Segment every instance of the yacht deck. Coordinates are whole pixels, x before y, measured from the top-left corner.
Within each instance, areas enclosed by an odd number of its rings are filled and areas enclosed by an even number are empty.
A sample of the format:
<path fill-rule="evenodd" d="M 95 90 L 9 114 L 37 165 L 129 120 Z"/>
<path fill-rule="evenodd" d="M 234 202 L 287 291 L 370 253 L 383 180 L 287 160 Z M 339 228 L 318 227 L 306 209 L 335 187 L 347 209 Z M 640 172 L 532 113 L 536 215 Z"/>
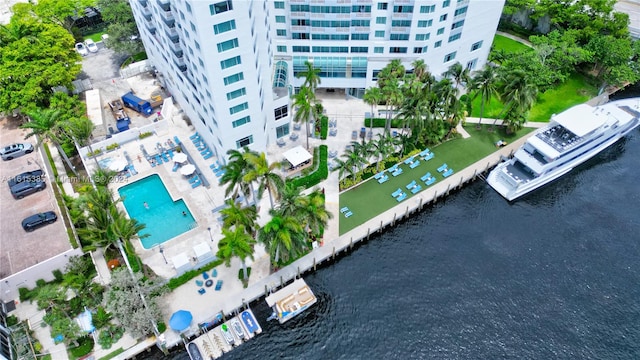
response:
<path fill-rule="evenodd" d="M 561 125 L 557 125 L 537 134 L 536 136 L 550 146 L 560 153 L 568 150 L 576 146 L 583 141 L 584 138 L 578 136 L 573 133 Z"/>

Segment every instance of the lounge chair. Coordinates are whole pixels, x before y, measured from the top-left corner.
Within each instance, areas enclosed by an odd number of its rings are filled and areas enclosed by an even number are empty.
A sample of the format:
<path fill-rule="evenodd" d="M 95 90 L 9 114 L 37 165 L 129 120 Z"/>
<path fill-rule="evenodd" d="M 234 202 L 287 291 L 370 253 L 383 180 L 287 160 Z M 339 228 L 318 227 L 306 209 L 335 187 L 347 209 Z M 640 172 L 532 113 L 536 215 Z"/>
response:
<path fill-rule="evenodd" d="M 169 156 L 168 155 L 168 151 L 167 153 L 166 151 L 162 153 L 162 157 L 164 161 L 168 163 L 170 160 Z"/>
<path fill-rule="evenodd" d="M 412 169 L 413 169 L 420 165 L 421 164 L 419 160 L 417 160 L 415 161 L 408 166 Z"/>
<path fill-rule="evenodd" d="M 394 197 L 397 197 L 401 195 L 403 193 L 401 188 L 399 188 L 391 194 L 393 198 Z"/>
<path fill-rule="evenodd" d="M 178 163 L 174 163 L 174 165 L 172 169 L 172 172 L 176 172 L 180 166 L 180 164 Z"/>
<path fill-rule="evenodd" d="M 211 276 L 213 277 L 217 277 L 217 269 L 213 269 Z"/>
<path fill-rule="evenodd" d="M 204 288 L 200 288 L 199 290 L 198 288 L 198 293 L 202 295 L 206 293 L 206 290 Z"/>
<path fill-rule="evenodd" d="M 215 176 L 218 177 L 224 176 L 223 175 L 227 172 L 225 170 L 221 170 L 217 172 L 215 172 Z"/>
<path fill-rule="evenodd" d="M 193 183 L 199 180 L 199 177 L 196 175 L 194 176 L 188 180 L 190 182 L 188 183 Z"/>
<path fill-rule="evenodd" d="M 212 152 L 208 152 L 208 154 L 204 155 L 203 158 L 204 159 L 206 160 L 212 157 L 213 155 L 213 153 Z"/>
<path fill-rule="evenodd" d="M 152 168 L 156 166 L 156 162 L 154 161 L 149 161 Z"/>
<path fill-rule="evenodd" d="M 394 165 L 388 169 L 388 172 L 392 172 L 391 173 L 398 169 L 398 165 L 396 164 Z"/>
<path fill-rule="evenodd" d="M 410 190 L 410 189 L 414 188 L 417 184 L 415 180 L 414 180 L 411 182 L 407 185 L 406 184 L 406 188 Z"/>
<path fill-rule="evenodd" d="M 169 156 L 172 160 L 174 156 L 174 152 L 173 149 L 168 149 Z"/>
<path fill-rule="evenodd" d="M 430 149 L 426 148 L 428 149 L 426 149 L 419 153 L 419 156 L 423 157 L 427 156 L 430 152 Z"/>
<path fill-rule="evenodd" d="M 417 184 L 416 186 L 411 189 L 411 193 L 414 194 L 415 194 L 420 191 L 422 190 L 422 189 L 421 185 Z"/>
<path fill-rule="evenodd" d="M 442 173 L 446 171 L 447 171 L 448 165 L 445 163 L 438 168 L 437 169 L 438 172 Z"/>
<path fill-rule="evenodd" d="M 374 175 L 375 180 L 376 179 L 379 179 L 383 177 L 385 175 L 385 171 L 384 170 Z"/>
<path fill-rule="evenodd" d="M 434 157 L 434 153 L 430 153 L 428 154 L 423 157 L 422 156 L 422 160 L 426 161 L 430 160 Z"/>
<path fill-rule="evenodd" d="M 195 133 L 189 137 L 191 138 L 189 139 L 193 139 L 192 140 L 196 138 L 199 138 L 199 134 L 197 132 Z"/>
<path fill-rule="evenodd" d="M 209 275 L 206 271 L 202 273 L 203 277 L 205 280 L 209 279 Z"/>
<path fill-rule="evenodd" d="M 426 181 L 425 182 L 426 185 L 429 186 L 436 182 L 436 178 L 434 177 L 432 177 Z"/>
<path fill-rule="evenodd" d="M 409 157 L 411 158 L 407 158 L 404 162 L 404 164 L 407 164 L 408 165 L 413 163 L 414 159 L 414 157 Z"/>
<path fill-rule="evenodd" d="M 443 173 L 443 175 L 445 178 L 451 176 L 454 172 L 454 170 L 452 169 L 448 169 L 447 171 Z"/>
<path fill-rule="evenodd" d="M 217 291 L 221 290 L 221 288 L 223 284 L 223 280 L 219 280 L 216 282 L 215 289 Z"/>
<path fill-rule="evenodd" d="M 349 211 L 349 208 L 348 207 L 344 207 L 340 209 L 341 214 L 342 213 L 345 213 Z"/>
<path fill-rule="evenodd" d="M 426 182 L 430 177 L 431 179 L 431 174 L 432 173 L 428 172 L 427 173 L 419 179 L 424 182 Z"/>
<path fill-rule="evenodd" d="M 403 173 L 403 169 L 401 168 L 397 168 L 392 174 L 392 176 L 396 177 L 397 176 L 398 176 Z"/>
<path fill-rule="evenodd" d="M 378 179 L 378 182 L 381 184 L 387 182 L 389 179 L 390 178 L 386 175 L 385 174 L 382 178 Z"/>
<path fill-rule="evenodd" d="M 176 145 L 180 145 L 181 143 L 181 142 L 177 136 L 174 136 L 174 141 Z"/>
<path fill-rule="evenodd" d="M 403 193 L 395 199 L 399 202 L 400 202 L 407 198 L 407 194 L 403 192 Z"/>
<path fill-rule="evenodd" d="M 163 163 L 163 161 L 160 155 L 155 155 L 154 159 L 155 159 L 158 165 L 164 164 Z"/>
<path fill-rule="evenodd" d="M 129 171 L 131 174 L 132 175 L 137 175 L 138 173 L 134 166 L 133 165 L 129 165 Z"/>
<path fill-rule="evenodd" d="M 350 211 L 349 211 L 344 214 L 346 218 L 348 218 L 352 216 L 354 214 Z"/>
<path fill-rule="evenodd" d="M 202 287 L 204 284 L 205 283 L 201 280 L 196 279 L 195 282 L 197 286 Z"/>
<path fill-rule="evenodd" d="M 195 188 L 201 185 L 201 181 L 199 180 L 197 181 L 192 184 L 191 185 L 192 188 Z"/>

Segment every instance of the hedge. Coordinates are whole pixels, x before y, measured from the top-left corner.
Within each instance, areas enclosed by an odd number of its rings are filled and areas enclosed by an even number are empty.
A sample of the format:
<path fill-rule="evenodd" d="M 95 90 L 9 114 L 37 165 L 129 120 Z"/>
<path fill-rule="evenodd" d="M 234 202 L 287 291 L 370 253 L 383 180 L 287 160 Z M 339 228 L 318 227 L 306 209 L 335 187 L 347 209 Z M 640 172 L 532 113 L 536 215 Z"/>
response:
<path fill-rule="evenodd" d="M 327 116 L 322 116 L 321 119 L 321 129 L 320 136 L 321 140 L 326 140 L 327 138 L 328 130 L 328 126 L 329 120 Z"/>
<path fill-rule="evenodd" d="M 376 128 L 384 128 L 386 123 L 386 119 L 384 118 L 373 118 L 373 127 Z M 391 123 L 391 127 L 394 128 L 398 128 L 402 127 L 402 124 L 400 120 L 396 119 L 392 119 Z M 368 128 L 370 127 L 370 123 L 371 119 L 369 118 L 365 118 L 364 122 L 364 126 Z"/>
<path fill-rule="evenodd" d="M 223 260 L 216 260 L 198 269 L 188 271 L 181 275 L 177 277 L 170 279 L 166 286 L 171 290 L 173 290 L 184 284 L 185 284 L 194 278 L 201 275 L 204 271 L 208 271 L 219 265 L 223 264 Z"/>
<path fill-rule="evenodd" d="M 296 188 L 299 187 L 306 189 L 316 185 L 328 177 L 328 168 L 327 164 L 328 158 L 328 147 L 325 145 L 320 145 L 319 148 L 320 155 L 319 158 L 319 164 L 315 171 L 306 176 L 302 177 L 295 178 L 288 181 L 287 180 L 287 184 Z"/>

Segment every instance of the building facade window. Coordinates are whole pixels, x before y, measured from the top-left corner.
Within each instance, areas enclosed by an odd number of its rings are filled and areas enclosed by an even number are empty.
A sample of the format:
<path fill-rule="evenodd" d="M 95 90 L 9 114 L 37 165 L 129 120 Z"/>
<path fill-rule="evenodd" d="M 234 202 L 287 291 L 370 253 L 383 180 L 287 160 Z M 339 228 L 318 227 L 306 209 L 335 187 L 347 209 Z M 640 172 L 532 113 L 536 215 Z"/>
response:
<path fill-rule="evenodd" d="M 229 109 L 231 115 L 235 114 L 237 113 L 248 109 L 248 103 L 246 102 L 239 104 L 230 108 Z"/>
<path fill-rule="evenodd" d="M 445 54 L 444 61 L 445 63 L 450 61 L 454 60 L 456 56 L 456 52 L 453 52 L 446 55 Z"/>
<path fill-rule="evenodd" d="M 421 47 L 414 47 L 413 52 L 414 53 L 422 53 L 423 48 Z"/>
<path fill-rule="evenodd" d="M 483 41 L 481 41 L 474 43 L 471 47 L 471 51 L 475 51 L 481 48 L 483 43 Z"/>
<path fill-rule="evenodd" d="M 395 27 L 410 27 L 411 25 L 411 20 L 392 20 L 392 26 Z"/>
<path fill-rule="evenodd" d="M 466 13 L 467 12 L 467 8 L 466 6 L 455 10 L 454 15 L 454 16 L 458 16 Z"/>
<path fill-rule="evenodd" d="M 368 53 L 368 47 L 351 47 L 350 51 L 352 52 L 350 53 Z"/>
<path fill-rule="evenodd" d="M 276 31 L 276 35 L 279 36 L 286 36 L 286 30 L 284 29 L 277 29 Z"/>
<path fill-rule="evenodd" d="M 440 35 L 444 34 L 445 28 L 439 28 L 437 31 L 437 35 Z"/>
<path fill-rule="evenodd" d="M 401 5 L 397 6 L 394 6 L 393 11 L 395 13 L 412 13 L 413 11 L 413 6 L 407 5 Z"/>
<path fill-rule="evenodd" d="M 370 26 L 370 20 L 366 20 L 354 19 L 355 20 L 351 20 L 351 26 L 364 27 Z"/>
<path fill-rule="evenodd" d="M 277 47 L 277 51 L 280 52 L 287 52 L 287 47 L 283 45 L 278 45 Z"/>
<path fill-rule="evenodd" d="M 239 97 L 242 96 L 246 95 L 246 90 L 244 87 L 239 89 L 229 92 L 226 94 L 227 100 L 231 100 Z"/>
<path fill-rule="evenodd" d="M 444 0 L 442 4 L 442 7 L 445 8 L 450 6 L 450 0 Z"/>
<path fill-rule="evenodd" d="M 434 47 L 437 48 L 441 47 L 442 43 L 442 42 L 440 39 L 438 42 L 437 40 L 434 44 Z"/>
<path fill-rule="evenodd" d="M 248 136 L 236 141 L 236 145 L 238 149 L 249 145 L 253 143 L 253 137 L 254 136 L 250 135 Z"/>
<path fill-rule="evenodd" d="M 389 49 L 389 53 L 407 53 L 407 47 L 390 47 Z"/>
<path fill-rule="evenodd" d="M 462 27 L 464 24 L 464 20 L 459 20 L 461 21 L 454 22 L 451 27 L 452 30 L 455 29 Z"/>
<path fill-rule="evenodd" d="M 220 2 L 210 5 L 210 11 L 211 15 L 214 15 L 226 12 L 226 11 L 233 10 L 232 1 L 233 0 L 226 0 L 221 2 Z"/>
<path fill-rule="evenodd" d="M 225 60 L 222 60 L 220 63 L 223 70 L 237 65 L 240 64 L 241 64 L 241 58 L 240 56 L 236 56 Z"/>
<path fill-rule="evenodd" d="M 384 2 L 380 3 L 377 4 L 377 9 L 380 10 L 387 10 L 388 8 L 388 3 Z"/>
<path fill-rule="evenodd" d="M 447 20 L 448 16 L 448 14 L 444 14 L 440 16 L 439 21 L 442 22 Z"/>
<path fill-rule="evenodd" d="M 429 20 L 419 20 L 417 24 L 417 27 L 422 28 L 424 28 L 432 26 L 433 20 L 431 19 Z"/>
<path fill-rule="evenodd" d="M 364 34 L 354 33 L 355 34 L 351 34 L 351 40 L 369 40 L 369 35 L 368 33 Z"/>
<path fill-rule="evenodd" d="M 309 39 L 309 33 L 292 33 L 292 39 Z"/>
<path fill-rule="evenodd" d="M 467 61 L 466 68 L 469 70 L 474 70 L 476 68 L 477 62 L 478 59 L 476 58 L 472 60 L 468 62 Z"/>
<path fill-rule="evenodd" d="M 235 83 L 239 81 L 244 80 L 244 77 L 242 72 L 240 72 L 226 77 L 224 78 L 224 82 L 225 86 Z"/>
<path fill-rule="evenodd" d="M 279 15 L 275 17 L 276 23 L 286 23 L 286 17 L 284 16 Z"/>
<path fill-rule="evenodd" d="M 245 117 L 235 120 L 232 123 L 233 128 L 235 128 L 248 123 L 251 122 L 250 117 L 251 116 L 245 116 Z"/>
<path fill-rule="evenodd" d="M 386 24 L 387 17 L 386 19 L 386 17 L 376 17 L 376 24 Z"/>
<path fill-rule="evenodd" d="M 420 9 L 420 13 L 431 13 L 435 12 L 436 5 L 428 5 L 426 6 L 421 6 Z"/>
<path fill-rule="evenodd" d="M 276 128 L 276 134 L 277 138 L 280 138 L 285 136 L 289 134 L 290 130 L 289 128 L 289 124 L 285 124 Z"/>
<path fill-rule="evenodd" d="M 376 30 L 374 36 L 377 38 L 384 38 L 385 36 L 385 31 L 381 30 Z"/>
<path fill-rule="evenodd" d="M 274 8 L 277 9 L 283 9 L 285 8 L 285 4 L 284 1 L 275 1 L 274 4 Z"/>
<path fill-rule="evenodd" d="M 284 106 L 277 108 L 274 111 L 275 120 L 278 120 L 288 116 L 288 105 L 284 105 Z"/>
<path fill-rule="evenodd" d="M 382 47 L 374 47 L 374 53 L 379 54 L 385 53 L 384 52 L 384 48 Z"/>
<path fill-rule="evenodd" d="M 430 33 L 426 33 L 428 34 L 416 34 L 415 36 L 415 40 L 420 41 L 422 41 L 429 40 L 430 36 Z"/>
<path fill-rule="evenodd" d="M 217 44 L 217 49 L 219 53 L 224 52 L 230 50 L 239 46 L 237 38 L 235 38 Z"/>
<path fill-rule="evenodd" d="M 390 40 L 409 40 L 409 34 L 396 34 L 392 33 L 391 35 L 390 33 Z"/>
<path fill-rule="evenodd" d="M 308 46 L 293 46 L 292 49 L 293 52 L 306 52 L 306 53 L 310 52 L 310 47 Z"/>
<path fill-rule="evenodd" d="M 449 43 L 457 40 L 460 39 L 461 35 L 461 33 L 459 33 L 449 36 L 448 43 L 449 41 Z"/>

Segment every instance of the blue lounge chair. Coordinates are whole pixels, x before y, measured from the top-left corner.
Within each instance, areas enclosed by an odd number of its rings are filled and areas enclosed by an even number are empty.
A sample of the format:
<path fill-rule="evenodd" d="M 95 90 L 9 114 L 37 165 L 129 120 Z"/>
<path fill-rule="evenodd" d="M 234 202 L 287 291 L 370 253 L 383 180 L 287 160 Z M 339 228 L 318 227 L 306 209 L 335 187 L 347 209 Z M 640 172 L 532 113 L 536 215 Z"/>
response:
<path fill-rule="evenodd" d="M 349 211 L 349 208 L 348 207 L 344 207 L 340 209 L 341 214 L 342 213 L 345 213 Z"/>
<path fill-rule="evenodd" d="M 404 162 L 404 164 L 410 165 L 409 164 L 413 163 L 413 157 L 409 157 L 411 158 L 407 158 Z"/>
<path fill-rule="evenodd" d="M 155 155 L 155 157 L 154 157 L 158 165 L 164 164 L 163 163 L 163 161 L 160 155 Z"/>
<path fill-rule="evenodd" d="M 400 202 L 407 198 L 407 194 L 403 192 L 403 193 L 395 199 L 399 202 Z"/>
<path fill-rule="evenodd" d="M 412 169 L 413 169 L 420 165 L 420 161 L 418 160 L 415 161 L 408 166 Z"/>
<path fill-rule="evenodd" d="M 387 182 L 389 179 L 390 178 L 386 175 L 382 177 L 377 181 L 381 184 Z"/>
<path fill-rule="evenodd" d="M 217 269 L 213 269 L 211 276 L 213 277 L 217 277 Z"/>
<path fill-rule="evenodd" d="M 397 170 L 398 168 L 398 164 L 396 164 L 394 165 L 388 169 L 388 172 L 392 172 L 391 173 Z"/>
<path fill-rule="evenodd" d="M 197 132 L 195 133 L 189 137 L 191 138 L 189 139 L 193 139 L 192 140 L 199 137 L 199 135 Z"/>
<path fill-rule="evenodd" d="M 446 171 L 447 171 L 448 166 L 446 163 L 442 165 L 438 168 L 437 169 L 438 172 L 442 173 Z"/>
<path fill-rule="evenodd" d="M 188 180 L 189 183 L 193 183 L 197 181 L 198 180 L 199 180 L 197 175 L 196 175 L 192 177 Z"/>
<path fill-rule="evenodd" d="M 181 142 L 177 136 L 174 136 L 174 141 L 176 145 L 180 145 L 181 143 Z"/>
<path fill-rule="evenodd" d="M 420 178 L 422 180 L 420 181 L 426 182 L 430 177 L 431 179 L 431 173 L 429 172 L 428 171 L 425 175 Z"/>
<path fill-rule="evenodd" d="M 202 273 L 203 277 L 205 280 L 209 279 L 209 275 L 206 271 Z"/>
<path fill-rule="evenodd" d="M 202 287 L 204 284 L 202 280 L 200 280 L 196 279 L 195 282 L 197 286 Z"/>
<path fill-rule="evenodd" d="M 212 157 L 213 155 L 213 153 L 212 152 L 208 152 L 207 154 L 203 156 L 203 159 L 207 160 L 208 159 Z"/>
<path fill-rule="evenodd" d="M 445 178 L 451 176 L 454 172 L 454 170 L 452 169 L 448 169 L 447 171 L 443 173 L 443 175 Z"/>
<path fill-rule="evenodd" d="M 397 168 L 392 174 L 392 176 L 396 177 L 397 176 L 398 176 L 403 173 L 403 169 L 401 168 Z"/>
<path fill-rule="evenodd" d="M 346 214 L 345 212 L 345 217 L 348 218 L 352 216 L 354 214 L 350 211 L 349 210 Z"/>
<path fill-rule="evenodd" d="M 419 156 L 423 157 L 427 156 L 430 152 L 430 149 L 426 148 L 428 149 L 426 149 L 419 153 Z"/>
<path fill-rule="evenodd" d="M 375 179 L 379 179 L 383 177 L 384 177 L 385 173 L 385 171 L 384 170 L 380 172 L 375 175 L 374 176 Z"/>
<path fill-rule="evenodd" d="M 172 160 L 174 156 L 174 152 L 173 149 L 168 149 L 169 156 Z"/>
<path fill-rule="evenodd" d="M 201 181 L 199 180 L 191 184 L 191 187 L 194 188 L 195 188 L 201 185 Z"/>
<path fill-rule="evenodd" d="M 216 282 L 215 289 L 217 291 L 221 290 L 221 288 L 223 284 L 223 280 L 219 280 Z"/>
<path fill-rule="evenodd" d="M 223 175 L 227 172 L 223 170 L 219 170 L 221 171 L 215 172 L 215 176 L 218 177 L 224 176 Z"/>
<path fill-rule="evenodd" d="M 428 154 L 421 158 L 425 161 L 431 160 L 434 156 L 434 153 L 430 153 Z"/>
<path fill-rule="evenodd" d="M 397 197 L 401 195 L 403 193 L 401 188 L 399 188 L 391 194 L 393 198 L 394 197 Z"/>
<path fill-rule="evenodd" d="M 209 165 L 210 169 L 214 170 L 214 171 L 218 169 L 218 168 L 217 164 L 213 163 L 215 164 L 211 164 L 210 167 Z"/>
<path fill-rule="evenodd" d="M 162 157 L 164 161 L 168 163 L 170 160 L 169 156 L 168 155 L 168 151 L 167 153 L 166 151 L 162 153 Z"/>
<path fill-rule="evenodd" d="M 180 166 L 180 164 L 178 163 L 174 163 L 174 165 L 172 169 L 172 172 L 176 172 Z"/>
<path fill-rule="evenodd" d="M 151 167 L 155 167 L 156 166 L 156 162 L 154 161 L 150 161 L 150 163 Z"/>
<path fill-rule="evenodd" d="M 436 178 L 434 177 L 432 177 L 426 181 L 425 182 L 426 185 L 429 186 L 436 182 Z"/>
<path fill-rule="evenodd" d="M 422 190 L 422 189 L 421 185 L 417 184 L 416 186 L 411 189 L 411 193 L 414 194 L 415 194 L 420 191 Z"/>
<path fill-rule="evenodd" d="M 407 185 L 406 186 L 407 189 L 411 189 L 414 188 L 417 184 L 415 180 L 414 180 Z"/>
<path fill-rule="evenodd" d="M 204 288 L 200 288 L 198 291 L 198 293 L 202 295 L 206 293 L 206 290 Z"/>
<path fill-rule="evenodd" d="M 137 175 L 138 173 L 134 166 L 135 165 L 129 165 L 129 171 L 131 174 L 132 175 Z"/>

